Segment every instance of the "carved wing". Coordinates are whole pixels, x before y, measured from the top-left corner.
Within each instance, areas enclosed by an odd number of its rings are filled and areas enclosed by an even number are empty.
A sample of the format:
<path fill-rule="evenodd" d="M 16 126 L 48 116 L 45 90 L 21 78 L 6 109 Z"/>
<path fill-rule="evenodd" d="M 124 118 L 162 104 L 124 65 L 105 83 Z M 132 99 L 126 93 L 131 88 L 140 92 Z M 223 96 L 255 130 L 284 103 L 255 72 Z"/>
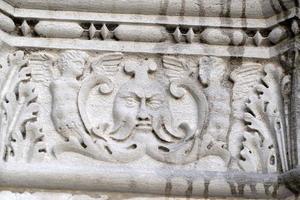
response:
<path fill-rule="evenodd" d="M 113 76 L 114 75 L 118 72 L 120 68 L 120 64 L 123 58 L 123 54 L 121 53 L 107 53 L 109 54 L 105 54 L 98 57 L 93 61 L 92 60 L 91 66 L 92 70 L 98 74 L 109 76 Z"/>
<path fill-rule="evenodd" d="M 31 54 L 29 64 L 32 70 L 32 77 L 33 81 L 40 82 L 44 84 L 45 86 L 49 87 L 50 83 L 53 79 L 55 79 L 60 76 L 60 72 L 59 71 L 55 66 L 55 62 L 57 59 L 57 58 L 47 53 L 33 53 L 35 54 Z"/>
<path fill-rule="evenodd" d="M 164 70 L 166 75 L 171 81 L 180 79 L 184 78 L 189 77 L 192 72 L 188 66 L 187 64 L 186 64 L 182 61 L 181 60 L 174 57 L 166 56 L 164 56 L 163 59 L 163 67 L 166 69 Z"/>

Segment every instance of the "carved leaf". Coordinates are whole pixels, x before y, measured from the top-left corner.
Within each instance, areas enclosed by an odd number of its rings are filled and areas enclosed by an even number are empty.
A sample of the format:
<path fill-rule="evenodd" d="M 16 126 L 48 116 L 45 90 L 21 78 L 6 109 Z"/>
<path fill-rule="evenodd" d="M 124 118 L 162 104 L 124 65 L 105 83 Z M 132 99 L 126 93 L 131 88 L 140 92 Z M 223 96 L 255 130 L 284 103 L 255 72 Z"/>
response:
<path fill-rule="evenodd" d="M 37 122 L 27 122 L 25 128 L 25 133 L 20 132 L 22 131 L 17 131 L 13 133 L 12 137 L 12 141 L 11 145 L 13 153 L 13 157 L 11 158 L 15 161 L 28 162 L 37 161 L 41 161 L 44 157 L 44 155 L 46 151 L 45 143 L 43 141 L 44 135 L 40 132 L 43 130 L 39 127 Z"/>
<path fill-rule="evenodd" d="M 248 172 L 256 172 L 261 171 L 261 167 L 260 158 L 259 152 L 257 151 L 260 147 L 260 139 L 259 135 L 255 132 L 254 134 L 246 132 L 244 136 L 245 137 L 245 141 L 243 143 L 243 148 L 241 152 L 240 153 L 243 159 L 239 163 L 244 170 Z"/>
<path fill-rule="evenodd" d="M 8 63 L 2 66 L 1 71 L 1 72 L 3 79 L 0 80 L 0 100 L 2 101 L 4 98 L 7 92 L 10 91 L 14 90 L 18 83 L 22 81 L 27 80 L 30 78 L 30 68 L 26 67 L 27 61 L 28 60 L 24 58 L 24 54 L 22 51 L 18 51 L 13 54 L 8 55 Z"/>
<path fill-rule="evenodd" d="M 281 163 L 282 170 L 287 170 L 287 165 L 285 136 L 287 132 L 283 99 L 281 87 L 281 82 L 285 80 L 284 75 L 281 68 L 273 64 L 269 64 L 264 67 L 265 76 L 261 79 L 261 83 L 256 87 L 257 95 L 250 98 L 248 103 L 246 105 L 247 110 L 244 116 L 244 119 L 249 129 L 256 136 L 250 136 L 248 132 L 244 133 L 245 142 L 243 142 L 243 149 L 241 152 L 241 156 L 246 160 L 239 162 L 242 168 L 247 171 L 249 170 L 246 166 L 256 164 L 256 170 L 264 173 L 271 172 L 275 172 L 277 168 L 277 160 L 275 152 L 278 152 Z M 248 153 L 252 151 L 252 155 Z"/>
<path fill-rule="evenodd" d="M 18 51 L 15 53 L 8 56 L 8 67 L 4 69 L 7 73 L 7 79 L 3 82 L 1 89 L 1 122 L 0 129 L 2 145 L 1 146 L 1 155 L 6 162 L 11 160 L 28 162 L 31 160 L 30 156 L 32 155 L 30 151 L 31 147 L 26 149 L 29 146 L 35 145 L 30 138 L 30 126 L 28 124 L 36 120 L 39 109 L 38 105 L 36 102 L 37 96 L 35 93 L 34 85 L 29 81 L 31 77 L 31 68 L 27 64 L 23 51 Z M 26 139 L 26 147 L 23 144 Z"/>
<path fill-rule="evenodd" d="M 276 154 L 275 153 L 275 149 L 271 146 L 268 147 L 268 145 L 264 143 L 266 142 L 262 142 L 261 138 L 257 132 L 252 133 L 248 132 L 245 132 L 244 137 L 243 148 L 240 153 L 240 154 L 242 158 L 239 163 L 243 170 L 249 172 L 262 172 L 267 173 L 276 172 L 277 168 L 276 167 L 275 158 Z"/>
<path fill-rule="evenodd" d="M 116 74 L 119 70 L 120 68 L 120 64 L 123 58 L 123 54 L 121 53 L 108 53 L 110 54 L 105 54 L 100 56 L 93 61 L 92 60 L 91 66 L 93 70 L 94 71 L 98 74 L 103 75 L 112 76 Z"/>
<path fill-rule="evenodd" d="M 268 120 L 271 120 L 265 115 L 268 115 L 267 110 L 267 106 L 269 106 L 256 97 L 251 98 L 251 96 L 248 103 L 246 103 L 246 107 L 248 108 L 248 112 L 244 114 L 244 120 L 248 123 L 248 127 L 251 129 L 259 132 L 264 140 L 267 140 L 273 143 L 272 138 L 272 133 L 270 129 L 270 124 L 272 123 Z"/>
<path fill-rule="evenodd" d="M 6 134 L 6 144 L 7 148 L 10 148 L 10 152 L 13 157 L 18 153 L 18 149 L 13 149 L 12 142 L 18 141 L 12 136 L 18 136 L 26 134 L 26 123 L 36 119 L 39 108 L 38 104 L 36 102 L 37 96 L 34 92 L 34 88 L 32 84 L 28 82 L 29 83 L 23 83 L 23 82 L 19 84 L 17 93 L 13 91 L 7 94 L 5 101 L 3 104 L 3 106 L 6 116 L 5 127 L 3 125 L 2 134 Z M 16 137 L 19 138 L 21 137 Z"/>

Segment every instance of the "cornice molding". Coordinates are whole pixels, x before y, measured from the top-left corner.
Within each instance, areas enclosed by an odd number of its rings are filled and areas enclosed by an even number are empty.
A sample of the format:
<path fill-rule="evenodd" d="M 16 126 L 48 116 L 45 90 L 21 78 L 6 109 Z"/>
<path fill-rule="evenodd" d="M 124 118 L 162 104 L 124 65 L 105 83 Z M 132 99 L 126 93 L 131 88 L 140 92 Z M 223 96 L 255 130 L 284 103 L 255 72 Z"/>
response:
<path fill-rule="evenodd" d="M 184 17 L 188 16 L 203 17 L 209 17 L 250 18 L 267 18 L 278 14 L 282 12 L 285 12 L 294 7 L 298 7 L 299 3 L 297 0 L 274 0 L 270 1 L 262 0 L 233 0 L 229 1 L 211 0 L 190 0 L 186 1 L 178 0 L 154 0 L 150 1 L 146 0 L 129 0 L 125 1 L 107 0 L 97 1 L 99 0 L 90 0 L 87 2 L 80 2 L 76 0 L 61 1 L 59 0 L 50 0 L 46 1 L 40 0 L 6 0 L 4 1 L 16 8 L 29 9 L 55 10 L 72 11 L 81 11 L 105 13 L 134 14 L 156 15 L 163 16 L 179 16 Z"/>
<path fill-rule="evenodd" d="M 23 8 L 14 7 L 6 2 L 2 0 L 0 2 L 0 10 L 13 18 L 45 20 L 58 20 L 82 22 L 88 22 L 92 21 L 95 22 L 113 23 L 111 22 L 125 23 L 158 24 L 173 25 L 202 26 L 213 27 L 251 28 L 260 29 L 269 28 L 288 19 L 300 16 L 298 7 L 293 7 L 266 18 L 246 18 L 217 16 L 213 17 L 199 16 L 185 16 L 163 15 L 128 14 L 112 13 L 91 12 L 81 11 L 72 11 L 50 10 Z"/>
<path fill-rule="evenodd" d="M 83 50 L 137 52 L 154 54 L 156 53 L 175 54 L 208 55 L 231 57 L 260 58 L 265 59 L 272 58 L 282 54 L 289 50 L 299 46 L 299 39 L 295 39 L 295 35 L 299 34 L 299 8 L 295 7 L 287 11 L 266 19 L 196 17 L 186 16 L 165 16 L 118 14 L 112 14 L 85 12 L 40 10 L 33 9 L 15 8 L 4 1 L 0 1 L 0 9 L 5 15 L 1 14 L 7 19 L 9 26 L 3 22 L 4 26 L 0 24 L 0 40 L 12 47 L 27 48 L 78 49 Z M 153 34 L 154 29 L 159 36 L 154 36 L 149 39 L 149 35 Z M 54 32 L 50 30 L 48 24 L 52 27 L 56 27 Z M 108 29 L 110 25 L 115 26 L 114 30 Z M 136 37 L 136 35 L 145 35 L 145 38 Z M 146 31 L 148 26 L 152 31 Z M 130 28 L 129 32 L 124 30 Z M 75 31 L 79 32 L 74 35 Z"/>
<path fill-rule="evenodd" d="M 175 44 L 155 43 L 137 42 L 115 41 L 103 41 L 87 40 L 75 39 L 57 38 L 53 38 L 50 40 L 47 38 L 37 38 L 23 37 L 11 35 L 0 30 L 0 40 L 8 45 L 12 47 L 23 48 L 57 49 L 74 49 L 81 50 L 104 51 L 111 51 L 134 52 L 156 54 L 154 53 L 171 54 L 205 55 L 209 55 L 227 57 L 261 58 L 263 59 L 267 59 L 275 57 L 289 50 L 294 48 L 294 40 L 285 41 L 273 47 L 241 47 L 213 45 L 197 44 Z M 300 42 L 297 42 L 297 47 L 300 46 Z"/>
<path fill-rule="evenodd" d="M 209 55 L 229 57 L 261 58 L 266 59 L 278 56 L 289 50 L 299 46 L 298 39 L 293 39 L 295 34 L 291 24 L 295 21 L 299 30 L 299 24 L 298 19 L 300 15 L 299 8 L 295 7 L 291 8 L 271 17 L 263 19 L 253 18 L 202 17 L 190 16 L 167 16 L 132 14 L 100 13 L 77 11 L 62 11 L 44 10 L 24 8 L 16 8 L 2 0 L 0 3 L 0 11 L 2 11 L 16 28 L 14 32 L 6 30 L 1 26 L 0 37 L 2 41 L 12 47 L 25 48 L 33 48 L 74 49 L 100 51 L 113 51 L 136 52 L 138 48 L 140 53 L 161 53 L 176 54 Z M 58 24 L 57 28 L 59 31 L 59 23 L 72 22 L 80 32 L 76 35 L 65 35 L 66 28 L 63 32 L 63 38 L 55 32 L 51 35 L 44 36 L 42 31 L 49 32 L 47 25 L 40 25 L 41 32 L 36 33 L 36 25 L 44 21 L 47 23 Z M 159 32 L 164 31 L 161 41 L 149 40 L 145 35 L 146 41 L 135 41 L 135 34 L 143 35 L 148 34 L 153 31 L 137 33 L 146 28 L 151 29 L 155 28 Z M 116 33 L 108 29 L 102 34 L 103 28 L 98 28 L 111 24 L 114 26 L 122 25 L 127 26 L 132 29 L 131 33 L 127 33 L 118 37 L 114 40 Z M 225 33 L 225 38 L 219 40 L 220 36 L 218 32 L 221 34 Z M 203 36 L 204 31 L 211 28 L 207 34 Z M 121 30 L 118 35 L 125 33 Z M 190 31 L 186 33 L 182 28 Z M 273 31 L 276 27 L 279 30 Z M 275 34 L 271 34 L 272 30 Z M 232 39 L 230 35 L 234 35 Z M 273 41 L 270 45 L 270 40 Z"/>

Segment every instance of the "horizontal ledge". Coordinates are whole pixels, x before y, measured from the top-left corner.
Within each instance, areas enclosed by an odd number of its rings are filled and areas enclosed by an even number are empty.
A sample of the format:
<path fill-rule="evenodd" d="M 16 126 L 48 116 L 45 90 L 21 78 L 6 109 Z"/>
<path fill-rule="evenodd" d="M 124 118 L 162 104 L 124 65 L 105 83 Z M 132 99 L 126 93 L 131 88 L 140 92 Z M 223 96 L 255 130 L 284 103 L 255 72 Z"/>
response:
<path fill-rule="evenodd" d="M 137 53 L 162 54 L 171 54 L 194 55 L 206 55 L 226 57 L 235 57 L 256 58 L 267 59 L 275 57 L 294 47 L 294 40 L 286 40 L 272 47 L 263 47 L 241 46 L 223 46 L 191 43 L 193 44 L 179 43 L 175 44 L 166 42 L 156 43 L 139 42 L 111 41 L 92 40 L 74 39 L 50 38 L 23 37 L 10 35 L 0 30 L 0 40 L 10 46 L 20 48 L 27 48 L 58 49 L 71 49 L 93 51 L 115 51 Z"/>
<path fill-rule="evenodd" d="M 241 28 L 252 28 L 259 29 L 268 28 L 273 26 L 281 22 L 299 15 L 299 9 L 295 7 L 271 17 L 263 19 L 255 18 L 239 18 L 217 17 L 208 17 L 186 16 L 175 16 L 153 15 L 133 14 L 99 13 L 92 12 L 74 11 L 59 11 L 47 10 L 31 9 L 15 8 L 0 0 L 0 10 L 16 18 L 30 19 L 49 20 L 54 20 L 73 21 L 84 22 L 119 23 L 129 23 L 152 24 L 177 25 L 190 26 L 226 27 Z"/>
<path fill-rule="evenodd" d="M 190 196 L 202 196 L 217 197 L 240 196 L 231 190 L 233 186 L 235 191 L 244 186 L 243 197 L 254 198 L 265 198 L 272 194 L 266 194 L 265 187 L 273 186 L 274 190 L 277 190 L 278 174 L 261 174 L 238 172 L 225 172 L 201 171 L 193 169 L 189 169 L 171 168 L 173 169 L 157 167 L 159 168 L 140 168 L 136 166 L 116 165 L 108 164 L 79 166 L 63 165 L 57 165 L 57 163 L 45 164 L 2 164 L 0 171 L 0 187 L 25 188 L 60 190 L 77 190 L 93 192 L 95 191 L 100 192 L 106 191 L 111 192 L 127 192 L 182 196 L 186 195 L 185 189 L 188 189 L 191 183 L 192 189 Z M 250 191 L 250 185 L 257 187 L 255 191 Z M 170 191 L 166 191 L 171 184 Z M 233 184 L 231 187 L 229 183 Z"/>
<path fill-rule="evenodd" d="M 261 0 L 254 0 L 240 1 L 242 0 L 220 2 L 220 0 L 200 0 L 202 1 L 194 0 L 185 1 L 179 0 L 151 0 L 153 1 L 145 0 L 138 0 L 140 1 L 132 0 L 121 1 L 111 0 L 90 0 L 84 3 L 80 1 L 76 0 L 60 1 L 62 0 L 49 0 L 45 1 L 41 0 L 3 0 L 16 8 L 29 9 L 56 10 L 71 11 L 82 11 L 108 13 L 137 14 L 158 15 L 187 16 L 192 16 L 199 17 L 206 16 L 217 17 L 221 16 L 253 18 L 265 18 L 276 15 L 276 14 L 299 5 L 293 0 L 285 0 L 281 2 L 276 1 L 272 2 Z"/>
<path fill-rule="evenodd" d="M 82 12 L 66 11 L 50 11 L 44 10 L 22 9 L 15 9 L 14 17 L 28 19 L 60 20 L 76 21 L 87 22 L 100 22 L 111 23 L 115 22 L 120 23 L 130 23 L 153 24 L 175 25 L 194 26 L 223 27 L 246 28 L 267 28 L 275 25 L 287 19 L 294 17 L 296 12 L 295 7 L 285 14 L 281 14 L 265 19 L 234 18 L 216 17 L 200 17 L 186 16 L 182 17 L 178 16 L 168 16 L 146 15 L 117 14 L 97 13 Z"/>

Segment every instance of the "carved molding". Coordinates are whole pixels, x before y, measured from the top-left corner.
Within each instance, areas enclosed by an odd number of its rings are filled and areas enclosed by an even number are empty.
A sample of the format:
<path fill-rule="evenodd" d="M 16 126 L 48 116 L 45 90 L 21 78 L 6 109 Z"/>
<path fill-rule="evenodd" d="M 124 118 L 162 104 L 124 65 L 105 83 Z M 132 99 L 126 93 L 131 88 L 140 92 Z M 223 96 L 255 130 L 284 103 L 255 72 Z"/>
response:
<path fill-rule="evenodd" d="M 295 35 L 299 34 L 297 11 L 297 5 L 293 2 L 288 1 L 283 4 L 288 4 L 288 8 L 278 3 L 274 4 L 278 13 L 281 8 L 287 8 L 282 10 L 285 14 L 273 16 L 267 19 L 253 18 L 233 18 L 229 20 L 225 18 L 215 18 L 207 17 L 202 20 L 191 16 L 180 17 L 176 16 L 169 16 L 159 17 L 151 15 L 143 15 L 139 17 L 132 17 L 135 15 L 125 14 L 105 14 L 68 11 L 53 11 L 49 10 L 45 12 L 42 10 L 17 8 L 17 9 L 5 2 L 0 2 L 0 7 L 3 12 L 0 16 L 1 18 L 0 29 L 1 27 L 0 37 L 3 41 L 11 46 L 23 48 L 48 48 L 63 49 L 67 47 L 71 49 L 107 51 L 118 51 L 121 49 L 126 52 L 138 52 L 137 49 L 144 53 L 157 53 L 180 54 L 203 55 L 226 56 L 258 58 L 272 58 L 286 52 L 298 45 L 297 38 L 295 44 Z M 73 38 L 81 39 L 75 45 L 72 41 Z M 48 38 L 53 38 L 50 44 Z M 46 16 L 49 12 L 51 16 Z M 250 28 L 245 31 L 245 27 Z M 140 48 L 135 48 L 138 44 Z"/>
<path fill-rule="evenodd" d="M 47 8 L 47 12 L 44 12 L 46 8 L 35 8 L 43 5 L 44 2 L 33 2 L 32 7 L 27 6 L 27 8 L 15 7 L 15 4 L 10 4 L 5 1 L 1 1 L 0 8 L 10 15 L 19 18 L 25 19 L 35 17 L 46 20 L 48 19 L 74 21 L 91 21 L 104 22 L 108 23 L 113 21 L 134 23 L 151 24 L 187 25 L 194 26 L 230 27 L 249 28 L 266 28 L 271 27 L 281 22 L 298 16 L 298 10 L 299 4 L 295 1 L 289 0 L 283 3 L 284 7 L 278 2 L 272 4 L 272 2 L 265 2 L 266 6 L 260 3 L 254 3 L 240 2 L 236 5 L 231 1 L 232 7 L 223 6 L 217 5 L 214 9 L 221 11 L 215 16 L 198 16 L 205 13 L 201 4 L 189 8 L 199 9 L 195 16 L 191 15 L 177 16 L 171 13 L 157 13 L 153 15 L 145 14 L 133 14 L 139 17 L 132 18 L 133 12 L 129 14 L 118 14 L 123 12 L 123 6 L 121 12 L 107 13 L 103 12 L 99 13 L 100 9 L 97 9 L 96 12 L 91 12 L 91 7 L 86 13 L 86 10 L 80 10 L 76 9 L 71 12 L 70 9 L 74 4 L 67 6 L 67 1 L 64 6 L 57 4 L 61 8 L 66 7 L 62 10 L 69 10 L 66 12 L 56 8 L 53 11 L 49 6 L 50 2 L 48 2 Z M 245 3 L 252 6 L 248 6 L 249 10 L 254 9 L 254 14 L 257 15 L 270 13 L 261 17 L 247 16 L 242 15 Z M 228 13 L 238 12 L 240 15 L 228 17 Z M 168 10 L 180 5 L 181 4 L 176 4 L 168 8 Z M 261 5 L 263 9 L 260 13 L 257 10 Z M 137 9 L 136 4 L 129 9 Z M 91 6 L 93 10 L 96 7 L 89 4 L 85 6 Z M 158 6 L 157 2 L 150 6 Z M 105 8 L 101 5 L 101 9 Z M 175 12 L 179 11 L 178 7 L 177 9 Z M 99 2 L 95 2 L 94 3 L 99 4 Z M 110 4 L 109 1 L 106 6 Z M 130 3 L 125 6 L 131 5 Z M 78 2 L 74 3 L 78 5 Z M 168 2 L 164 2 L 165 5 Z M 211 14 L 209 11 L 207 14 Z M 110 9 L 105 9 L 106 11 Z"/>

